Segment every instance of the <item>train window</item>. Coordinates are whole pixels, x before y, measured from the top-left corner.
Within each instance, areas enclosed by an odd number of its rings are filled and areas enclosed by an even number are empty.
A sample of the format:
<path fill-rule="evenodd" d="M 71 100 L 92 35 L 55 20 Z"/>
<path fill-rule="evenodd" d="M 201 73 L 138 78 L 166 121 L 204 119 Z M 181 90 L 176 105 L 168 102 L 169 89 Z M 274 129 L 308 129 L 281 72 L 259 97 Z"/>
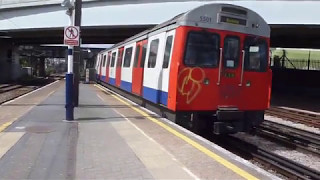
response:
<path fill-rule="evenodd" d="M 240 41 L 238 37 L 230 36 L 229 37 L 227 36 L 224 41 L 224 50 L 223 55 L 224 63 L 224 67 L 229 68 L 234 68 L 238 67 L 239 57 L 240 45 Z"/>
<path fill-rule="evenodd" d="M 156 40 L 152 40 L 150 46 L 150 51 L 149 53 L 148 66 L 146 67 L 150 68 L 154 68 L 156 64 L 157 54 L 158 53 L 159 39 L 154 39 Z"/>
<path fill-rule="evenodd" d="M 101 63 L 101 56 L 103 55 L 99 55 L 98 59 L 97 60 L 96 66 L 97 68 L 100 67 Z"/>
<path fill-rule="evenodd" d="M 184 60 L 185 65 L 189 66 L 210 67 L 217 67 L 219 62 L 219 54 L 220 50 L 219 49 L 220 39 L 218 35 L 216 34 L 211 33 L 207 32 L 189 32 L 187 40 L 186 49 Z"/>
<path fill-rule="evenodd" d="M 169 61 L 171 54 L 172 44 L 173 36 L 171 35 L 172 36 L 168 36 L 166 42 L 165 50 L 164 55 L 164 59 L 162 68 L 168 68 L 169 62 Z"/>
<path fill-rule="evenodd" d="M 107 66 L 106 65 L 106 55 L 104 55 L 103 58 L 103 67 Z"/>
<path fill-rule="evenodd" d="M 118 54 L 117 67 L 121 67 L 122 63 L 123 53 L 123 51 L 118 50 Z"/>
<path fill-rule="evenodd" d="M 111 63 L 111 67 L 114 67 L 115 63 L 116 56 L 116 52 L 113 52 L 112 54 Z"/>
<path fill-rule="evenodd" d="M 140 46 L 142 45 L 137 45 L 136 48 L 135 56 L 134 61 L 134 67 L 138 67 L 138 63 L 140 51 Z"/>
<path fill-rule="evenodd" d="M 103 55 L 101 55 L 99 61 L 99 66 L 102 67 L 102 59 Z"/>
<path fill-rule="evenodd" d="M 124 60 L 123 67 L 130 67 L 131 60 L 133 47 L 129 47 L 131 48 L 127 48 L 125 51 Z"/>
<path fill-rule="evenodd" d="M 268 49 L 267 42 L 263 39 L 251 37 L 247 37 L 245 41 L 245 46 L 244 44 L 245 52 L 245 56 L 244 69 L 248 71 L 253 71 L 264 72 L 267 70 L 268 56 Z"/>
<path fill-rule="evenodd" d="M 140 67 L 143 68 L 144 67 L 146 55 L 147 47 L 147 43 L 146 43 L 143 45 L 141 58 Z"/>

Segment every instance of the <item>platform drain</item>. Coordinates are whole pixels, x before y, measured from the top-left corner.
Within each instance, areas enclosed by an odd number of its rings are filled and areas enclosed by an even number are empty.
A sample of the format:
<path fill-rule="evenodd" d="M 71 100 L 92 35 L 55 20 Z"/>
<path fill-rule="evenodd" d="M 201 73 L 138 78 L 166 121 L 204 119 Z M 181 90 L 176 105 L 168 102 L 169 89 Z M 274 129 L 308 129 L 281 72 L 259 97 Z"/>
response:
<path fill-rule="evenodd" d="M 33 133 L 49 133 L 54 131 L 55 130 L 51 127 L 47 126 L 29 126 L 31 127 L 27 127 L 24 129 L 28 132 Z"/>

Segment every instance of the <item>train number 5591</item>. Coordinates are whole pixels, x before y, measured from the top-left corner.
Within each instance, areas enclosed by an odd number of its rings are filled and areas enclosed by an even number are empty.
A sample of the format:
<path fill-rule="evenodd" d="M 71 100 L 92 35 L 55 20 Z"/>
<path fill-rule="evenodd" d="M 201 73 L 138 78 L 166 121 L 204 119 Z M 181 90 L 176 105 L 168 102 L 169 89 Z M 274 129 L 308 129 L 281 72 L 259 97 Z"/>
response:
<path fill-rule="evenodd" d="M 200 21 L 206 23 L 211 23 L 211 17 L 204 16 L 200 16 Z"/>

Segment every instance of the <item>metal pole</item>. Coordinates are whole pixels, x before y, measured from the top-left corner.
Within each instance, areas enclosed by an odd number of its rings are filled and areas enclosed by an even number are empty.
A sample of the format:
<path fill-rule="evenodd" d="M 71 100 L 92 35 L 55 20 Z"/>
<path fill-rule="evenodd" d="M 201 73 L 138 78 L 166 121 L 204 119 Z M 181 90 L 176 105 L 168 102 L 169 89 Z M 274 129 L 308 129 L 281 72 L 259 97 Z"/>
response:
<path fill-rule="evenodd" d="M 75 46 L 74 51 L 74 70 L 74 81 L 73 98 L 74 106 L 77 107 L 78 107 L 79 101 L 79 86 L 80 76 L 79 69 L 81 58 L 81 46 L 80 48 L 81 42 L 81 20 L 82 0 L 75 0 L 75 26 L 79 26 L 80 32 L 79 42 L 79 46 Z"/>
<path fill-rule="evenodd" d="M 66 115 L 66 120 L 74 120 L 74 112 L 73 97 L 73 93 L 72 95 L 73 89 L 73 50 L 73 46 L 68 46 L 68 70 L 66 76 Z M 74 13 L 71 11 L 69 23 L 70 26 L 74 26 Z M 72 5 L 73 4 L 73 0 L 71 0 Z"/>
<path fill-rule="evenodd" d="M 307 61 L 308 64 L 306 65 L 308 65 L 307 70 L 310 70 L 310 53 L 311 53 L 309 49 L 308 63 Z"/>

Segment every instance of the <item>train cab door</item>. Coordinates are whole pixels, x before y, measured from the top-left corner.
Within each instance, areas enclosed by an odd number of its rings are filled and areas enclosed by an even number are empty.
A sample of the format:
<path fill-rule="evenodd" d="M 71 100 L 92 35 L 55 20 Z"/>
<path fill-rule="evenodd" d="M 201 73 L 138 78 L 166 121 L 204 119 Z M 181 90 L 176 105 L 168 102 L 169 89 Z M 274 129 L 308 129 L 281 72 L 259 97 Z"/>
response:
<path fill-rule="evenodd" d="M 136 49 L 134 59 L 133 69 L 132 76 L 132 92 L 140 96 L 142 95 L 143 85 L 143 76 L 146 52 L 147 48 L 147 40 L 142 40 L 144 41 L 137 42 L 136 45 Z"/>
<path fill-rule="evenodd" d="M 120 48 L 118 50 L 118 56 L 116 66 L 116 86 L 119 87 L 120 87 L 121 81 L 121 73 L 122 63 L 123 53 L 124 47 Z"/>
<path fill-rule="evenodd" d="M 241 45 L 241 37 L 236 35 L 226 35 L 221 43 L 221 47 L 223 47 L 223 51 L 220 58 L 219 69 L 218 79 L 217 84 L 219 87 L 220 93 L 219 97 L 221 98 L 219 102 L 222 102 L 218 106 L 225 108 L 237 108 L 238 101 L 241 91 L 241 80 L 243 73 L 243 68 L 242 59 L 243 53 Z"/>
<path fill-rule="evenodd" d="M 108 54 L 106 66 L 106 82 L 109 83 L 109 74 L 110 62 L 111 52 L 108 52 Z"/>
<path fill-rule="evenodd" d="M 165 41 L 165 47 L 164 51 L 162 69 L 160 75 L 160 77 L 161 81 L 159 82 L 160 86 L 159 89 L 161 90 L 159 100 L 160 98 L 160 103 L 166 106 L 167 106 L 168 98 L 169 80 L 170 66 L 171 62 L 171 58 L 174 40 L 175 32 L 175 30 L 173 30 L 166 33 Z"/>

